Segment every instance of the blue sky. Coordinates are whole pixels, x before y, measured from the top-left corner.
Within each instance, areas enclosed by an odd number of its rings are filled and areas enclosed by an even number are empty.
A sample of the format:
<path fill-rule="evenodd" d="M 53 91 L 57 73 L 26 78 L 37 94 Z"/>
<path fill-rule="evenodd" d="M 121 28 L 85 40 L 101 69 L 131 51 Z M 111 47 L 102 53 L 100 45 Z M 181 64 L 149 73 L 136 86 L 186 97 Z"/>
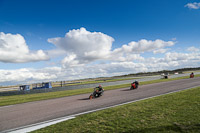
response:
<path fill-rule="evenodd" d="M 185 67 L 195 67 L 200 66 L 199 58 L 200 48 L 200 0 L 144 0 L 103 0 L 99 1 L 89 0 L 76 0 L 72 1 L 66 0 L 51 0 L 47 1 L 33 0 L 0 0 L 0 70 L 0 75 L 6 78 L 0 78 L 0 84 L 12 84 L 25 83 L 50 80 L 69 80 L 73 79 L 103 76 L 110 76 L 137 72 L 152 71 L 166 69 L 173 69 Z M 20 75 L 24 80 L 18 80 L 16 75 Z M 21 51 L 27 51 L 23 53 L 22 57 L 18 57 Z M 152 66 L 149 60 L 158 65 Z M 24 69 L 28 74 L 24 76 Z M 65 37 L 68 32 L 69 37 Z M 93 71 L 88 73 L 88 69 Z M 184 55 L 184 59 L 180 58 Z M 115 70 L 111 70 L 114 66 Z M 55 74 L 51 72 L 55 70 Z M 100 55 L 96 56 L 97 52 Z"/>

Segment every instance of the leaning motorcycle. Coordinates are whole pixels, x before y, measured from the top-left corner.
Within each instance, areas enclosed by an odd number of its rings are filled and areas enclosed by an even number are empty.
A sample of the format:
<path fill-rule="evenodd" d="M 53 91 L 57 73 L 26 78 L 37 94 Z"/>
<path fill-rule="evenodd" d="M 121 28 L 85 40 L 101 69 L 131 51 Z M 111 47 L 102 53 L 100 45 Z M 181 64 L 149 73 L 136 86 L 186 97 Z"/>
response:
<path fill-rule="evenodd" d="M 139 85 L 139 83 L 140 82 L 136 81 L 132 83 L 131 84 L 130 90 L 137 89 Z"/>
<path fill-rule="evenodd" d="M 94 88 L 94 92 L 89 96 L 89 99 L 91 99 L 99 97 L 103 95 L 104 89 L 102 89 L 102 92 L 99 92 L 98 88 Z"/>

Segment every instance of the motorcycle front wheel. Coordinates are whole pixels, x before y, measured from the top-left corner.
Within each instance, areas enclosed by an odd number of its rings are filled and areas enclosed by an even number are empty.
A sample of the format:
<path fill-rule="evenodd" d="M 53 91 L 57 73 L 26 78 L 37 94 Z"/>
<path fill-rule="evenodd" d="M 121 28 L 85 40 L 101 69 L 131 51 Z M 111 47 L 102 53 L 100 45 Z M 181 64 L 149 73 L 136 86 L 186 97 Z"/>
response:
<path fill-rule="evenodd" d="M 131 86 L 130 89 L 131 91 L 133 88 L 133 86 Z"/>
<path fill-rule="evenodd" d="M 89 97 L 89 99 L 93 99 L 93 95 L 91 94 Z"/>

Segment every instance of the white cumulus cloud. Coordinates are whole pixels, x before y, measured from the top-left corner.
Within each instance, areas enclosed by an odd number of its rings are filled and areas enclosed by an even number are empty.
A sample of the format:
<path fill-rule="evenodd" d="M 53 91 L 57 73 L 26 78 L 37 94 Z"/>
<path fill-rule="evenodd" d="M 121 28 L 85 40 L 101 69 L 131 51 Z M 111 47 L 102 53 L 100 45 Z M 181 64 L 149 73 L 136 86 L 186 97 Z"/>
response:
<path fill-rule="evenodd" d="M 0 32 L 0 62 L 17 63 L 31 62 L 47 60 L 49 59 L 48 55 L 42 50 L 34 51 L 30 51 L 25 41 L 24 37 L 19 34 L 6 34 L 2 32 Z"/>
<path fill-rule="evenodd" d="M 114 52 L 120 52 L 133 53 L 137 53 L 152 52 L 160 50 L 162 50 L 163 53 L 164 52 L 166 51 L 163 51 L 163 48 L 167 47 L 172 46 L 176 43 L 172 41 L 168 41 L 166 42 L 162 40 L 158 39 L 154 41 L 150 40 L 143 39 L 137 42 L 133 41 L 127 44 L 129 45 L 124 44 L 126 45 L 124 45 L 120 48 L 115 49 Z"/>
<path fill-rule="evenodd" d="M 71 62 L 73 66 L 74 64 L 78 63 L 77 62 L 81 64 L 93 61 L 100 59 L 105 58 L 109 55 L 112 45 L 112 43 L 114 40 L 113 38 L 107 35 L 100 32 L 92 32 L 88 31 L 84 28 L 82 28 L 75 30 L 71 30 L 67 33 L 66 33 L 65 37 L 60 37 L 47 39 L 49 40 L 47 41 L 53 44 L 59 48 L 65 50 L 67 54 L 67 57 L 62 61 L 67 63 L 67 65 L 70 65 Z"/>
<path fill-rule="evenodd" d="M 200 1 L 199 3 L 195 2 L 193 3 L 189 3 L 184 6 L 187 7 L 191 9 L 199 9 L 200 7 Z"/>

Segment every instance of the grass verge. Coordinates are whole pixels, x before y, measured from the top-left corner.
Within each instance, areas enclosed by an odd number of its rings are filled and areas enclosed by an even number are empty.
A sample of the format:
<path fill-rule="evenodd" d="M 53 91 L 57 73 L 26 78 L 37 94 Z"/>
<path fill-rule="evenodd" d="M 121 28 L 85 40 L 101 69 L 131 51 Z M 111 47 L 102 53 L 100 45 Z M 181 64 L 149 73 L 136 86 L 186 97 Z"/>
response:
<path fill-rule="evenodd" d="M 84 88 L 86 89 L 81 89 L 69 90 L 53 92 L 44 93 L 30 94 L 19 95 L 9 96 L 1 96 L 0 99 L 0 106 L 3 106 L 17 104 L 29 102 L 44 100 L 49 99 L 58 98 L 62 97 L 75 95 L 89 93 L 93 91 L 93 88 Z M 162 79 L 149 81 L 141 82 L 140 85 L 150 84 L 154 83 L 165 82 L 174 80 L 185 79 L 189 77 L 187 76 L 183 76 L 185 77 L 181 77 L 169 79 Z M 130 87 L 130 84 L 121 84 L 123 85 L 107 86 L 103 88 L 106 90 L 118 89 L 121 88 Z M 200 75 L 195 75 L 195 77 L 199 77 Z"/>
<path fill-rule="evenodd" d="M 200 105 L 200 87 L 186 90 L 149 99 L 140 101 L 133 103 L 112 108 L 92 113 L 78 116 L 74 119 L 59 123 L 39 130 L 34 131 L 33 133 L 47 133 L 52 132 L 57 133 L 55 132 L 75 133 L 84 132 L 91 133 L 95 132 L 96 133 L 108 133 L 112 132 L 119 133 L 125 132 L 129 133 L 136 132 L 146 133 L 155 132 L 161 132 L 161 133 L 165 132 L 169 133 L 180 132 L 187 132 L 196 133 L 200 131 L 200 109 L 199 111 Z"/>

